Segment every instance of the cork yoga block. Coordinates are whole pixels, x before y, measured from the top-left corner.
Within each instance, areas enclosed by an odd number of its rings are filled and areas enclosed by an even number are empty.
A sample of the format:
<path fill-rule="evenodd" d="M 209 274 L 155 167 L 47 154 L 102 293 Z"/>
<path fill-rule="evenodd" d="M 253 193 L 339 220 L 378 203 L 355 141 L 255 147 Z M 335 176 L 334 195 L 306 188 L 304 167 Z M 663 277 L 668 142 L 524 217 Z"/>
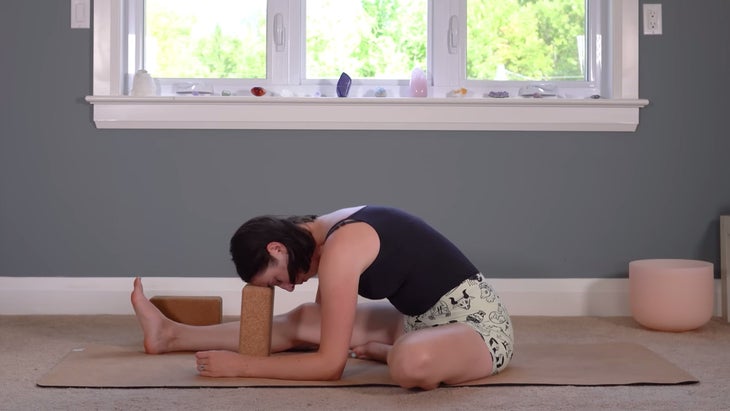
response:
<path fill-rule="evenodd" d="M 247 355 L 264 356 L 270 355 L 271 350 L 272 319 L 273 315 L 274 287 L 264 287 L 247 284 L 242 288 L 241 317 L 239 347 L 239 353 Z"/>
<path fill-rule="evenodd" d="M 222 298 L 213 296 L 154 296 L 150 300 L 165 316 L 177 322 L 185 324 L 198 326 L 220 324 L 222 321 Z"/>

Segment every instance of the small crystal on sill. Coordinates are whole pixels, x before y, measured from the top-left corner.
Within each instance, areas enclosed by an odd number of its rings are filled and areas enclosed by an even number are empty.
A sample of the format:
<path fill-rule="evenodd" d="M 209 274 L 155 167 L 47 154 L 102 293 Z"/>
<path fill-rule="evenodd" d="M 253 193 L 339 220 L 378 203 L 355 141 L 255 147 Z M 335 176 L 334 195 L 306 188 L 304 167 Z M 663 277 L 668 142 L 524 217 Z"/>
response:
<path fill-rule="evenodd" d="M 386 97 L 387 95 L 387 91 L 386 89 L 382 87 L 379 87 L 374 90 L 374 96 L 377 97 Z"/>
<path fill-rule="evenodd" d="M 255 96 L 263 96 L 266 94 L 266 90 L 262 87 L 254 87 L 249 91 Z"/>
<path fill-rule="evenodd" d="M 490 91 L 487 96 L 491 98 L 508 98 L 509 96 L 509 92 L 505 91 Z"/>
<path fill-rule="evenodd" d="M 347 97 L 349 93 L 352 81 L 349 75 L 343 72 L 340 77 L 337 83 L 336 90 L 338 97 Z"/>
<path fill-rule="evenodd" d="M 427 82 L 427 78 L 425 73 L 419 68 L 415 68 L 412 72 L 410 83 L 410 93 L 411 97 L 427 97 L 428 93 Z"/>
<path fill-rule="evenodd" d="M 156 85 L 153 78 L 151 76 L 146 70 L 140 69 L 135 73 L 132 86 L 131 93 L 132 96 L 153 96 L 157 94 Z"/>
<path fill-rule="evenodd" d="M 540 83 L 538 84 L 532 84 L 521 87 L 518 92 L 520 96 L 525 97 L 539 98 L 548 97 L 555 97 L 557 94 L 557 88 L 555 84 L 549 83 Z"/>
<path fill-rule="evenodd" d="M 175 83 L 173 86 L 175 93 L 179 95 L 189 95 L 196 96 L 213 95 L 214 89 L 212 85 L 208 83 L 186 82 L 179 83 Z"/>
<path fill-rule="evenodd" d="M 448 93 L 447 92 L 447 97 L 464 97 L 468 95 L 469 91 L 465 88 L 461 88 L 453 90 Z"/>

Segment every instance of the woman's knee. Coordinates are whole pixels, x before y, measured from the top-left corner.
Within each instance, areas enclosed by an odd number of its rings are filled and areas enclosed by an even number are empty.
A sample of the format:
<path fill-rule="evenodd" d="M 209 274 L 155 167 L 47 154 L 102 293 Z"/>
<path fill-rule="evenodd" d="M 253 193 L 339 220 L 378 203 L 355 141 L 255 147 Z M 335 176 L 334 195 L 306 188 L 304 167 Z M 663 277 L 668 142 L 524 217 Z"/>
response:
<path fill-rule="evenodd" d="M 286 323 L 286 327 L 290 332 L 290 337 L 295 341 L 311 343 L 318 343 L 320 324 L 321 324 L 320 307 L 317 303 L 306 303 L 300 305 L 283 315 L 283 319 Z"/>
<path fill-rule="evenodd" d="M 316 321 L 316 322 L 320 322 L 320 306 L 315 303 L 305 303 L 296 307 L 284 315 L 289 322 L 293 324 L 298 324 Z"/>
<path fill-rule="evenodd" d="M 432 350 L 428 350 L 424 345 L 412 342 L 407 334 L 399 340 L 393 347 L 389 353 L 388 358 L 388 362 L 391 378 L 402 387 L 407 388 L 419 388 L 427 390 L 437 388 L 441 381 L 434 379 L 434 370 L 439 359 L 434 358 Z"/>

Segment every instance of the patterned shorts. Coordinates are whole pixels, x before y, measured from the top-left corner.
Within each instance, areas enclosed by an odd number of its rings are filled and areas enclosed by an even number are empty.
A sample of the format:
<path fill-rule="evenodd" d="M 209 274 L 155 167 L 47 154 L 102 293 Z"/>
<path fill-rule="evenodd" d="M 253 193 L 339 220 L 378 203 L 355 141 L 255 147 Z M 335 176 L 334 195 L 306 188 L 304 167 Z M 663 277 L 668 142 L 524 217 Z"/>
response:
<path fill-rule="evenodd" d="M 498 295 L 486 281 L 483 275 L 479 273 L 460 284 L 444 295 L 433 307 L 423 314 L 405 317 L 404 330 L 407 333 L 411 331 L 453 323 L 464 323 L 475 329 L 481 336 L 489 348 L 492 355 L 492 374 L 496 374 L 506 368 L 513 355 L 514 336 L 510 318 Z"/>

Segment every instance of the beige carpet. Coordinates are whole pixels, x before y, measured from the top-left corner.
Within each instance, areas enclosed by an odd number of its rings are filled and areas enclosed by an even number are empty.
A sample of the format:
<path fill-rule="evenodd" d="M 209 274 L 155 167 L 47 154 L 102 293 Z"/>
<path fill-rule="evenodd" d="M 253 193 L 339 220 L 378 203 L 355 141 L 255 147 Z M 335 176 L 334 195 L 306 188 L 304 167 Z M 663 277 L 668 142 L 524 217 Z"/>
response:
<path fill-rule="evenodd" d="M 398 386 L 391 379 L 387 368 L 384 364 L 354 359 L 349 359 L 342 378 L 336 381 L 301 381 L 255 378 L 207 378 L 198 376 L 194 368 L 194 356 L 190 353 L 174 353 L 162 355 L 146 355 L 139 348 L 99 345 L 87 345 L 72 350 L 60 363 L 38 381 L 39 386 L 50 387 L 134 388 L 209 387 L 339 387 L 369 385 Z M 458 385 L 465 386 L 500 385 L 587 385 L 668 384 L 694 383 L 698 381 L 694 377 L 641 345 L 630 343 L 562 344 L 525 344 L 516 348 L 515 358 L 507 369 L 498 375 Z"/>
<path fill-rule="evenodd" d="M 388 386 L 370 386 L 311 388 L 148 388 L 128 389 L 40 388 L 35 383 L 50 371 L 71 350 L 91 344 L 128 347 L 140 346 L 141 334 L 134 318 L 125 316 L 0 316 L 0 410 L 171 410 L 203 409 L 220 410 L 236 409 L 259 410 L 485 410 L 730 410 L 730 325 L 717 318 L 698 330 L 679 334 L 648 331 L 628 317 L 514 317 L 517 344 L 609 344 L 626 342 L 639 344 L 691 374 L 701 382 L 685 385 L 557 386 L 489 386 L 444 388 L 423 392 Z"/>

